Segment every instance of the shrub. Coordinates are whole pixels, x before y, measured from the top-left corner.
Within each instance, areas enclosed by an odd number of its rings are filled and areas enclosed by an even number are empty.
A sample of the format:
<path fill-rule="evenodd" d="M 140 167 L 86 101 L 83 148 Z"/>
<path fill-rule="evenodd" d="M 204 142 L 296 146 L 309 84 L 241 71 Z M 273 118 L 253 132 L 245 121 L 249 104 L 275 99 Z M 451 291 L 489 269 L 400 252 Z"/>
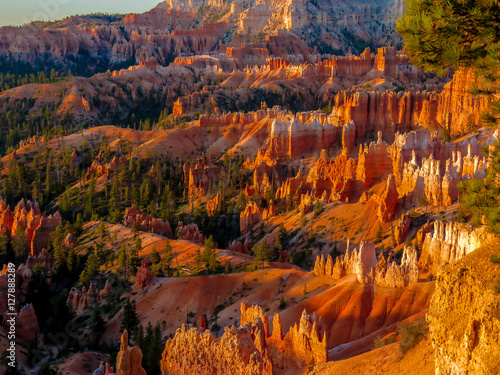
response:
<path fill-rule="evenodd" d="M 374 349 L 377 349 L 382 347 L 393 343 L 396 342 L 396 335 L 394 334 L 390 336 L 384 338 L 378 337 L 374 340 Z"/>
<path fill-rule="evenodd" d="M 404 355 L 411 349 L 416 346 L 417 343 L 426 338 L 428 331 L 428 326 L 424 319 L 422 318 L 410 323 L 403 323 L 399 324 L 398 329 L 400 336 L 399 342 L 401 351 Z"/>
<path fill-rule="evenodd" d="M 283 295 L 280 300 L 280 302 L 278 308 L 280 310 L 282 310 L 286 308 L 286 303 Z"/>
<path fill-rule="evenodd" d="M 496 282 L 493 289 L 496 294 L 500 294 L 500 277 L 499 277 Z"/>
<path fill-rule="evenodd" d="M 314 205 L 313 212 L 313 214 L 315 218 L 319 216 L 323 211 L 323 206 L 322 202 L 318 200 Z"/>
<path fill-rule="evenodd" d="M 500 264 L 500 256 L 499 258 L 498 254 L 492 254 L 490 260 L 491 262 L 496 264 Z"/>

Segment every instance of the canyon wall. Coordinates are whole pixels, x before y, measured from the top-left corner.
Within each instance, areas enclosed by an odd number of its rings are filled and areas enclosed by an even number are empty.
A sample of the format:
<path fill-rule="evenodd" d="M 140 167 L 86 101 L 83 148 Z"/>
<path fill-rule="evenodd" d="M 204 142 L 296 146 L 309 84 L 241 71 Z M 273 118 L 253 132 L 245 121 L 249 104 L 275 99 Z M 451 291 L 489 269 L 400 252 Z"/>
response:
<path fill-rule="evenodd" d="M 491 255 L 498 255 L 498 242 L 485 242 L 482 247 L 467 255 L 457 262 L 441 266 L 437 274 L 436 287 L 427 316 L 432 344 L 435 350 L 435 375 L 460 375 L 464 374 L 485 375 L 497 374 L 500 370 L 500 358 L 497 354 L 500 350 L 500 343 L 498 339 L 500 332 L 500 298 L 494 289 L 500 270 L 499 266 L 490 261 Z"/>

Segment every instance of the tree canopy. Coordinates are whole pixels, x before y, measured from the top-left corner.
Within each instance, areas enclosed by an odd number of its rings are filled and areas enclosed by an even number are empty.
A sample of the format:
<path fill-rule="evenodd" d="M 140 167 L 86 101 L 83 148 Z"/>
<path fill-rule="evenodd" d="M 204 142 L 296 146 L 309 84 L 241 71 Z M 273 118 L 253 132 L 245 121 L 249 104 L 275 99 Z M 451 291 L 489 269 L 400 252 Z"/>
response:
<path fill-rule="evenodd" d="M 500 58 L 500 4 L 495 0 L 407 0 L 407 8 L 403 17 L 398 21 L 396 29 L 404 38 L 406 50 L 410 57 L 411 62 L 427 71 L 433 71 L 440 75 L 446 74 L 447 68 L 472 67 L 489 70 L 498 65 Z"/>

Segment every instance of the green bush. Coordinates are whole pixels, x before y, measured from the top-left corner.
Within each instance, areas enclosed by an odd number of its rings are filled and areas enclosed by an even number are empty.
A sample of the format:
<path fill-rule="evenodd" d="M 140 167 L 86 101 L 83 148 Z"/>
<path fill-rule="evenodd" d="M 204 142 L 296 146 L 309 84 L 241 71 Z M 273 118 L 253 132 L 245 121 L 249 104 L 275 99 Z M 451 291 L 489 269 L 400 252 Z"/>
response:
<path fill-rule="evenodd" d="M 404 355 L 411 349 L 417 345 L 421 340 L 426 338 L 428 331 L 428 326 L 425 320 L 422 318 L 414 321 L 410 323 L 403 323 L 399 324 L 398 329 L 399 334 L 400 338 L 399 342 L 401 351 Z"/>

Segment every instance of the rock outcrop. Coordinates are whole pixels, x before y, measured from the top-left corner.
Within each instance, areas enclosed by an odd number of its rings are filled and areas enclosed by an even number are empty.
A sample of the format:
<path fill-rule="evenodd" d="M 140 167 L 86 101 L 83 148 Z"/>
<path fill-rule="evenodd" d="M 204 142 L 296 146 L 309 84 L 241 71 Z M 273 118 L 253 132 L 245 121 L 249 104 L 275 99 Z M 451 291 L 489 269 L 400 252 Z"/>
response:
<path fill-rule="evenodd" d="M 395 228 L 394 229 L 394 236 L 396 243 L 396 245 L 399 245 L 404 242 L 404 238 L 412 222 L 412 218 L 409 213 L 404 213 L 400 219 L 397 223 Z"/>
<path fill-rule="evenodd" d="M 219 191 L 213 199 L 208 200 L 206 205 L 207 211 L 208 216 L 210 217 L 214 216 L 217 212 L 219 212 L 223 209 L 223 205 L 222 196 L 221 192 Z"/>
<path fill-rule="evenodd" d="M 201 331 L 195 328 L 188 328 L 183 324 L 172 339 L 167 340 L 161 361 L 161 367 L 162 375 L 182 375 L 190 373 L 197 373 L 211 375 L 226 373 L 235 374 L 262 375 L 272 375 L 272 367 L 256 346 L 252 337 L 251 329 L 247 328 L 238 329 L 234 327 L 226 327 L 222 337 L 216 338 L 214 334 L 207 330 Z"/>
<path fill-rule="evenodd" d="M 116 375 L 147 375 L 145 370 L 142 367 L 142 362 L 143 354 L 139 346 L 128 347 L 128 333 L 126 329 L 121 338 L 120 350 L 118 353 L 116 360 Z"/>
<path fill-rule="evenodd" d="M 435 274 L 439 265 L 446 263 L 453 263 L 480 247 L 487 239 L 488 235 L 484 228 L 474 229 L 472 226 L 455 222 L 450 222 L 434 221 L 432 230 L 426 234 L 422 247 L 422 253 L 418 263 L 421 269 L 429 270 Z"/>
<path fill-rule="evenodd" d="M 500 297 L 495 293 L 494 288 L 500 268 L 489 260 L 493 254 L 498 255 L 498 241 L 490 243 L 486 242 L 482 247 L 467 255 L 457 262 L 444 265 L 440 267 L 437 274 L 436 289 L 431 302 L 427 316 L 429 324 L 430 337 L 435 351 L 435 375 L 460 375 L 464 374 L 485 375 L 492 375 L 500 372 L 500 342 L 498 338 L 500 334 Z"/>
<path fill-rule="evenodd" d="M 138 290 L 142 290 L 152 283 L 153 279 L 153 276 L 150 269 L 148 263 L 144 259 L 141 263 L 141 266 L 137 268 L 137 271 L 135 276 L 134 289 Z"/>
<path fill-rule="evenodd" d="M 395 180 L 394 175 L 391 174 L 388 178 L 385 188 L 381 196 L 373 196 L 378 205 L 377 213 L 379 220 L 383 223 L 391 221 L 393 219 L 398 201 L 398 194 Z"/>
<path fill-rule="evenodd" d="M 85 286 L 80 290 L 76 288 L 72 288 L 68 295 L 66 303 L 71 309 L 73 311 L 80 313 L 84 312 L 93 307 L 98 303 L 107 299 L 113 292 L 113 288 L 108 280 L 101 291 L 94 283 L 90 283 L 88 290 Z"/>
<path fill-rule="evenodd" d="M 314 267 L 312 272 L 318 276 L 327 276 L 337 279 L 352 274 L 356 275 L 358 282 L 368 284 L 375 284 L 383 287 L 394 288 L 403 288 L 418 281 L 419 270 L 417 263 L 417 253 L 415 247 L 405 247 L 403 253 L 401 265 L 398 265 L 389 258 L 387 259 L 382 255 L 377 263 L 374 244 L 368 244 L 361 242 L 359 249 L 355 249 L 351 252 L 347 249 L 346 254 L 336 258 L 335 263 L 330 255 L 326 258 L 322 255 L 318 256 L 315 261 Z"/>
<path fill-rule="evenodd" d="M 27 250 L 33 255 L 40 253 L 48 244 L 50 240 L 50 234 L 56 227 L 62 225 L 62 220 L 58 211 L 53 215 L 48 216 L 44 213 L 41 213 L 40 208 L 38 203 L 29 201 L 25 202 L 23 198 L 16 206 L 13 213 L 7 204 L 0 197 L 0 234 L 7 234 L 12 237 L 15 237 L 19 230 L 25 233 Z"/>
<path fill-rule="evenodd" d="M 409 207 L 422 204 L 422 202 L 435 206 L 449 206 L 458 199 L 458 190 L 457 186 L 459 182 L 470 179 L 471 177 L 482 179 L 486 177 L 486 162 L 485 158 L 481 158 L 477 155 L 473 157 L 471 154 L 471 144 L 468 144 L 468 153 L 466 157 L 462 158 L 461 152 L 452 152 L 452 158 L 444 161 L 445 167 L 443 174 L 441 161 L 434 159 L 432 154 L 427 158 L 423 158 L 421 167 L 417 165 L 415 153 L 413 152 L 411 161 L 403 164 L 402 179 L 398 189 L 399 194 L 403 199 L 405 207 Z"/>
<path fill-rule="evenodd" d="M 275 208 L 272 200 L 267 208 L 259 207 L 255 202 L 251 201 L 247 205 L 244 211 L 240 212 L 240 230 L 242 234 L 248 233 L 254 226 L 275 216 Z"/>
<path fill-rule="evenodd" d="M 452 81 L 445 85 L 443 92 L 439 96 L 438 109 L 436 115 L 437 122 L 443 126 L 447 126 L 448 120 L 450 125 L 450 133 L 453 135 L 467 133 L 477 128 L 480 123 L 481 115 L 488 106 L 488 98 L 479 95 L 477 96 L 471 95 L 469 91 L 474 84 L 478 85 L 479 81 L 473 69 L 460 69 L 454 73 Z"/>
<path fill-rule="evenodd" d="M 349 250 L 349 243 L 348 243 L 345 255 L 338 256 L 334 264 L 333 260 L 330 255 L 327 257 L 326 262 L 323 255 L 317 257 L 314 266 L 313 273 L 318 276 L 326 275 L 336 279 L 349 275 L 356 274 L 358 282 L 363 283 L 369 282 L 369 278 L 373 267 L 377 266 L 377 260 L 375 252 L 375 245 L 372 243 L 366 243 L 362 241 L 359 246 L 359 248 L 352 251 Z"/>
<path fill-rule="evenodd" d="M 151 215 L 146 215 L 141 211 L 137 209 L 135 205 L 132 205 L 132 207 L 126 209 L 124 219 L 124 226 L 131 227 L 135 224 L 140 231 L 149 232 L 172 238 L 172 231 L 169 223 L 170 222 L 155 218 Z"/>
<path fill-rule="evenodd" d="M 273 327 L 272 336 L 270 333 L 269 321 L 263 309 L 259 305 L 250 306 L 245 303 L 241 303 L 241 326 L 247 325 L 253 328 L 254 332 L 259 332 L 263 335 L 259 338 L 262 344 L 267 349 L 274 368 L 284 369 L 290 367 L 301 366 L 314 363 L 322 363 L 327 361 L 327 344 L 326 339 L 327 335 L 326 330 L 321 320 L 314 313 L 310 315 L 304 310 L 300 319 L 299 324 L 295 323 L 284 337 L 283 335 L 281 321 L 279 314 L 275 314 L 273 321 Z"/>
<path fill-rule="evenodd" d="M 387 177 L 393 171 L 393 163 L 388 151 L 389 145 L 382 140 L 382 132 L 378 132 L 378 138 L 376 142 L 372 142 L 368 145 L 360 145 L 356 174 L 356 178 L 363 183 L 363 187 L 367 188 L 371 186 L 376 182 Z"/>
<path fill-rule="evenodd" d="M 199 229 L 197 224 L 193 223 L 185 225 L 180 221 L 179 221 L 176 228 L 175 233 L 175 238 L 194 242 L 199 244 L 203 244 L 205 239 L 204 235 Z"/>
<path fill-rule="evenodd" d="M 95 175 L 97 178 L 103 176 L 109 177 L 110 176 L 117 171 L 120 167 L 128 162 L 127 156 L 122 156 L 119 158 L 115 156 L 111 162 L 103 164 L 102 155 L 102 151 L 101 151 L 88 169 L 86 173 L 86 180 L 90 179 L 92 175 Z"/>
<path fill-rule="evenodd" d="M 408 131 L 410 127 L 419 124 L 423 111 L 427 108 L 427 113 L 436 114 L 437 108 L 437 99 L 429 92 L 419 92 L 414 90 L 404 91 L 398 93 L 391 91 L 382 92 L 373 90 L 366 92 L 355 89 L 344 90 L 335 95 L 335 105 L 332 112 L 332 116 L 336 118 L 342 123 L 348 123 L 352 121 L 356 124 L 358 136 L 362 137 L 370 131 L 382 131 L 386 140 L 398 130 L 404 132 Z"/>
<path fill-rule="evenodd" d="M 30 254 L 27 259 L 25 263 L 25 266 L 32 270 L 34 270 L 35 266 L 40 266 L 44 267 L 48 270 L 53 270 L 54 268 L 54 261 L 52 255 L 44 248 L 41 252 L 33 256 Z"/>
<path fill-rule="evenodd" d="M 184 175 L 184 181 L 188 188 L 188 194 L 190 199 L 193 200 L 197 198 L 205 196 L 211 188 L 213 189 L 216 187 L 221 168 L 215 164 L 212 155 L 208 156 L 208 158 L 204 153 L 196 164 L 192 166 L 188 163 L 185 163 L 183 167 Z"/>
<path fill-rule="evenodd" d="M 39 336 L 39 326 L 36 314 L 32 304 L 27 304 L 20 310 L 16 320 L 17 327 L 16 328 L 16 340 L 25 344 L 29 344 L 32 339 L 36 346 L 38 346 Z"/>
<path fill-rule="evenodd" d="M 401 261 L 401 265 L 397 265 L 395 261 L 386 260 L 382 253 L 378 264 L 375 268 L 373 278 L 373 283 L 382 287 L 395 288 L 403 288 L 413 283 L 418 282 L 419 271 L 417 263 L 417 252 L 415 248 L 411 246 L 406 248 L 406 245 L 403 251 L 403 256 Z"/>
<path fill-rule="evenodd" d="M 300 119 L 299 117 L 285 118 L 277 118 L 272 122 L 269 137 L 269 147 L 266 156 L 274 160 L 285 160 L 294 159 L 307 152 L 318 152 L 323 149 L 327 149 L 333 146 L 336 140 L 340 139 L 342 132 L 342 128 L 331 126 L 325 116 L 316 116 L 309 120 L 306 118 Z"/>
<path fill-rule="evenodd" d="M 276 314 L 273 319 L 273 329 L 271 334 L 268 318 L 262 308 L 256 305 L 252 306 L 242 302 L 241 307 L 241 324 L 240 328 L 226 327 L 222 337 L 216 338 L 210 331 L 206 331 L 201 327 L 188 329 L 184 325 L 176 333 L 173 339 L 169 339 L 166 344 L 161 363 L 162 374 L 181 374 L 194 372 L 208 374 L 230 373 L 235 374 L 274 374 L 273 369 L 280 369 L 322 363 L 327 361 L 327 335 L 323 323 L 313 314 L 309 316 L 304 310 L 299 323 L 292 326 L 287 334 L 283 336 L 280 315 Z"/>

